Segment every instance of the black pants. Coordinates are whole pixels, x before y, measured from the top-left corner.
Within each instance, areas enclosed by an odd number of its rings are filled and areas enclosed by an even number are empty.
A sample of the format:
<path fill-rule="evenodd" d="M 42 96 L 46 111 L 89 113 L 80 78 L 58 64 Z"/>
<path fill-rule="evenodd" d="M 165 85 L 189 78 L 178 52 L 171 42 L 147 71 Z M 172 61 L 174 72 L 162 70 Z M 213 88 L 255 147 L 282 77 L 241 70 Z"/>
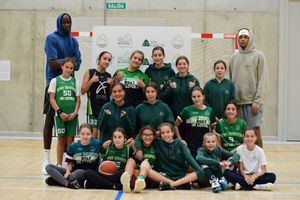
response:
<path fill-rule="evenodd" d="M 274 173 L 266 173 L 263 175 L 259 177 L 254 181 L 253 185 L 249 185 L 248 184 L 245 180 L 245 178 L 240 174 L 233 170 L 228 170 L 227 168 L 224 172 L 224 177 L 225 177 L 227 181 L 231 182 L 233 184 L 239 183 L 242 187 L 242 189 L 244 189 L 249 190 L 254 188 L 252 187 L 256 185 L 257 184 L 263 184 L 270 183 L 274 183 L 276 179 L 276 177 Z"/>
<path fill-rule="evenodd" d="M 113 175 L 108 176 L 104 175 L 101 174 L 93 170 L 88 169 L 86 172 L 86 177 L 88 184 L 86 184 L 86 188 L 105 189 L 115 189 L 116 184 L 117 185 L 119 186 L 121 185 L 120 178 L 124 171 L 125 170 L 120 170 Z"/>

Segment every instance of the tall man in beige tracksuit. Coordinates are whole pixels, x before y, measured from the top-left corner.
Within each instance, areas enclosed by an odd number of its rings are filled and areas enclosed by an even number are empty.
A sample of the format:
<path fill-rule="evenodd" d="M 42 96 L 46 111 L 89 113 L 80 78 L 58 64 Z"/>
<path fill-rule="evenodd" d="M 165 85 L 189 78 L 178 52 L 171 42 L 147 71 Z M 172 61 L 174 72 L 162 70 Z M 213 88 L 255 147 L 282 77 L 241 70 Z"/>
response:
<path fill-rule="evenodd" d="M 238 31 L 238 50 L 234 52 L 231 56 L 229 64 L 229 68 L 230 78 L 236 87 L 236 91 L 237 103 L 239 106 L 238 115 L 246 121 L 248 126 L 255 129 L 257 133 L 257 145 L 262 146 L 262 140 L 260 127 L 263 122 L 263 105 L 268 79 L 268 72 L 266 60 L 264 54 L 260 51 L 255 48 L 255 43 L 253 34 L 251 30 L 246 28 L 243 28 Z"/>

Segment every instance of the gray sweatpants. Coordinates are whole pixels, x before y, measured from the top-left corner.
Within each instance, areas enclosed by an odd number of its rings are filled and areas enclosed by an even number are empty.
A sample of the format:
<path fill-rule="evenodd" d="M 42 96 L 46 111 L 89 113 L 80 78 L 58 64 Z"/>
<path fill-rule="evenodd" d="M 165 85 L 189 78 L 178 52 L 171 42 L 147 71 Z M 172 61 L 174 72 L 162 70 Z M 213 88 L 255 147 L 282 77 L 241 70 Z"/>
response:
<path fill-rule="evenodd" d="M 77 179 L 80 183 L 81 180 L 82 182 L 85 177 L 86 170 L 81 169 L 77 169 L 72 172 L 68 178 L 68 180 L 64 178 L 64 174 L 66 173 L 66 169 L 62 167 L 58 167 L 58 166 L 52 164 L 48 164 L 46 167 L 46 172 L 55 180 L 61 184 L 65 186 L 67 185 L 68 181 L 73 181 Z"/>

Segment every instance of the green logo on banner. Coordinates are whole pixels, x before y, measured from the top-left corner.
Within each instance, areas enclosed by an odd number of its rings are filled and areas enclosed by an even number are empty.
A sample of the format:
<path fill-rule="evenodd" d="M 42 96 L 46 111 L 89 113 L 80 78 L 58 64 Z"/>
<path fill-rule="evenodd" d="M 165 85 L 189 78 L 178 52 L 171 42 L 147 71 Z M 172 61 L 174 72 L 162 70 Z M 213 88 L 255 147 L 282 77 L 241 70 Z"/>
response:
<path fill-rule="evenodd" d="M 122 10 L 126 9 L 126 3 L 114 2 L 115 3 L 109 2 L 107 3 L 106 4 L 106 9 L 117 10 Z"/>
<path fill-rule="evenodd" d="M 149 62 L 147 58 L 145 58 L 143 62 L 143 65 L 149 65 Z"/>
<path fill-rule="evenodd" d="M 142 45 L 142 46 L 146 47 L 144 46 L 150 47 L 150 44 L 148 40 L 146 39 L 145 39 Z"/>

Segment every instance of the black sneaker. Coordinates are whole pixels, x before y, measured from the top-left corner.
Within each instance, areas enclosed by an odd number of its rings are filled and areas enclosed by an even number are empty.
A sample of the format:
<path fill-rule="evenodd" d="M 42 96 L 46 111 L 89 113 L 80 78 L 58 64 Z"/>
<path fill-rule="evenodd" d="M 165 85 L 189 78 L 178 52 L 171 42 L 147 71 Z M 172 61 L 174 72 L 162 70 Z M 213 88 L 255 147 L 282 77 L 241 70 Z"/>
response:
<path fill-rule="evenodd" d="M 177 187 L 177 189 L 186 190 L 191 190 L 192 188 L 192 183 L 190 182 L 183 184 Z"/>
<path fill-rule="evenodd" d="M 116 183 L 113 185 L 113 189 L 116 190 L 123 190 L 123 187 L 121 183 Z"/>
<path fill-rule="evenodd" d="M 172 190 L 176 190 L 169 184 L 164 182 L 160 182 L 159 187 L 159 191 Z"/>
<path fill-rule="evenodd" d="M 50 186 L 63 186 L 61 184 L 51 177 L 49 177 L 45 179 L 45 183 Z"/>
<path fill-rule="evenodd" d="M 67 183 L 67 188 L 76 189 L 80 189 L 80 186 L 78 181 L 76 180 L 72 181 Z"/>

